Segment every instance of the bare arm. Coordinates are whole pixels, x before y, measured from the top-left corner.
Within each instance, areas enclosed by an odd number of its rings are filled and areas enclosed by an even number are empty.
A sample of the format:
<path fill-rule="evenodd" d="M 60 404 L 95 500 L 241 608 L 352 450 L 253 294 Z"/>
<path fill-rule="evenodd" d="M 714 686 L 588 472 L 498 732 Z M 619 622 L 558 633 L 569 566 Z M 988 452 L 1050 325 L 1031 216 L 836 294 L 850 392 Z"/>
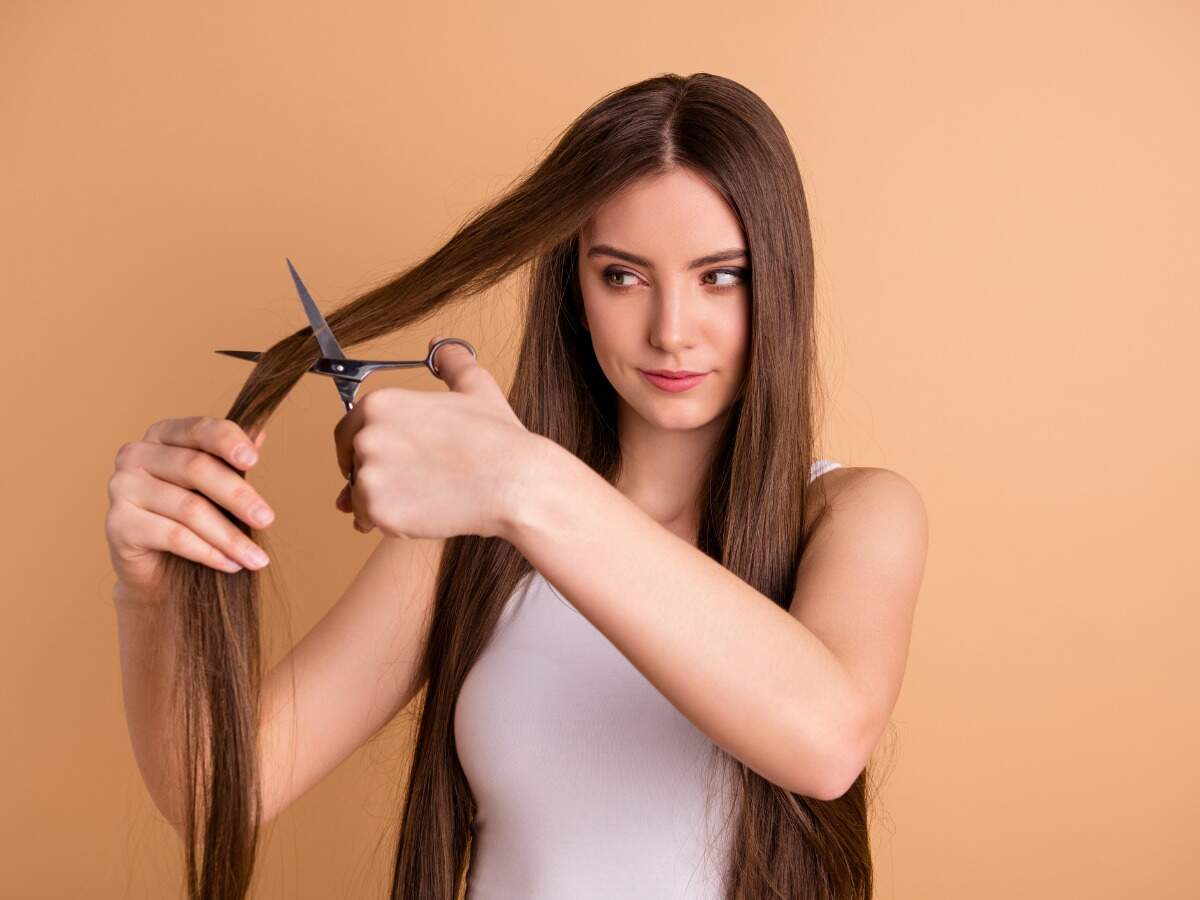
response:
<path fill-rule="evenodd" d="M 425 681 L 417 669 L 427 638 L 435 579 L 444 541 L 383 537 L 339 601 L 264 679 L 259 748 L 263 787 L 263 823 L 270 821 L 361 746 L 410 702 Z M 144 602 L 119 581 L 112 592 L 118 625 L 124 703 L 128 729 L 139 769 L 156 806 L 182 837 L 182 779 L 171 767 L 175 756 L 163 748 L 179 746 L 178 720 L 169 705 L 176 646 L 168 602 Z M 292 696 L 294 667 L 295 703 Z"/>
<path fill-rule="evenodd" d="M 862 770 L 871 745 L 886 722 L 899 687 L 925 551 L 924 511 L 914 487 L 895 473 L 869 477 L 871 486 L 846 497 L 812 540 L 821 551 L 798 573 L 796 595 L 785 610 L 726 568 L 654 520 L 573 454 L 547 439 L 544 456 L 529 455 L 535 488 L 513 496 L 521 501 L 504 536 L 689 720 L 721 747 L 767 779 L 794 792 L 820 799 L 836 799 Z"/>
<path fill-rule="evenodd" d="M 170 767 L 175 755 L 163 748 L 178 746 L 179 730 L 171 730 L 174 719 L 169 706 L 177 647 L 171 628 L 173 612 L 165 603 L 142 600 L 119 580 L 113 588 L 113 602 L 116 609 L 123 697 L 127 727 L 139 770 L 155 805 L 182 837 L 182 784 Z"/>
<path fill-rule="evenodd" d="M 352 754 L 407 706 L 423 685 L 426 677 L 417 669 L 428 637 L 436 575 L 445 541 L 384 536 L 336 605 L 302 638 L 264 680 L 260 734 L 263 786 L 263 823 L 272 820 Z"/>

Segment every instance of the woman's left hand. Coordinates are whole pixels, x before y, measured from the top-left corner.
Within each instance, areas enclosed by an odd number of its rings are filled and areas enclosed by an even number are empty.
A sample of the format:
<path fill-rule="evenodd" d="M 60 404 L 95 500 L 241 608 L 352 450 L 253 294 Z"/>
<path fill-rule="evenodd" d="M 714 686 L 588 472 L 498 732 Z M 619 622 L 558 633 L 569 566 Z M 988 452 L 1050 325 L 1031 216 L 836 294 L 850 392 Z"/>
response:
<path fill-rule="evenodd" d="M 387 387 L 366 394 L 339 422 L 334 430 L 338 464 L 345 478 L 352 460 L 355 466 L 355 484 L 347 484 L 335 503 L 340 510 L 354 513 L 356 528 L 365 533 L 377 526 L 385 535 L 415 538 L 446 538 L 459 535 L 503 536 L 513 502 L 520 497 L 522 469 L 537 450 L 539 439 L 522 425 L 493 376 L 461 344 L 445 344 L 437 353 L 439 376 L 450 387 L 447 393 Z"/>

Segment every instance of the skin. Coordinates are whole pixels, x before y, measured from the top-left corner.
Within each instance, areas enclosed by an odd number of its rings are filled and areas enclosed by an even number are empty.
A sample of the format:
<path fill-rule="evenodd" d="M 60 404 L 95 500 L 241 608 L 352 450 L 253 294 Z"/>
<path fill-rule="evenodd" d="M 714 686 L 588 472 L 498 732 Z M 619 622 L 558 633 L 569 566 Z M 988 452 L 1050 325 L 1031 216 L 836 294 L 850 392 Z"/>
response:
<path fill-rule="evenodd" d="M 623 466 L 614 488 L 556 444 L 531 453 L 524 484 L 500 532 L 678 709 L 711 739 L 766 778 L 799 793 L 824 799 L 840 797 L 866 766 L 891 716 L 901 686 L 927 547 L 927 520 L 921 496 L 907 479 L 887 469 L 843 467 L 823 475 L 829 514 L 817 520 L 819 496 L 813 492 L 804 515 L 813 528 L 786 611 L 695 547 L 698 508 L 694 494 L 746 370 L 750 292 L 748 281 L 716 270 L 750 265 L 744 256 L 689 269 L 689 261 L 729 248 L 746 249 L 737 220 L 718 192 L 687 169 L 640 180 L 608 201 L 580 233 L 579 272 L 586 323 L 599 364 L 617 393 Z M 711 372 L 701 384 L 683 394 L 667 394 L 648 383 L 638 370 L 647 367 Z M 472 362 L 457 353 L 445 376 L 452 389 Z M 615 257 L 600 244 L 637 255 L 641 261 Z"/>
<path fill-rule="evenodd" d="M 251 435 L 229 420 L 206 416 L 193 416 L 161 420 L 152 424 L 140 440 L 126 442 L 118 449 L 108 487 L 110 504 L 105 523 L 111 562 L 116 576 L 114 600 L 158 604 L 163 562 L 168 552 L 230 573 L 243 567 L 257 569 L 267 564 L 261 547 L 234 527 L 213 503 L 220 504 L 254 527 L 265 528 L 274 520 L 274 513 L 252 484 L 238 474 L 254 467 L 266 436 L 265 429 Z M 260 506 L 267 518 L 258 520 L 254 514 Z M 246 459 L 237 454 L 242 448 L 251 451 Z"/>
<path fill-rule="evenodd" d="M 926 517 L 920 496 L 905 478 L 886 469 L 845 467 L 823 475 L 830 513 L 815 524 L 786 610 L 693 546 L 697 523 L 694 490 L 745 372 L 749 287 L 715 269 L 749 266 L 734 258 L 687 271 L 689 259 L 744 244 L 731 211 L 702 179 L 680 170 L 633 184 L 602 207 L 580 236 L 584 312 L 599 363 L 619 395 L 619 429 L 625 460 L 616 488 L 560 446 L 523 428 L 494 378 L 462 346 L 448 345 L 437 360 L 449 393 L 387 387 L 367 393 L 334 429 L 338 463 L 344 476 L 355 461 L 357 484 L 339 498 L 338 507 L 388 537 L 442 539 L 461 534 L 497 535 L 513 544 L 669 701 L 714 741 L 771 781 L 825 800 L 841 795 L 866 764 L 889 718 L 899 692 L 926 550 Z M 268 790 L 275 811 L 326 772 L 412 698 L 418 648 L 396 649 L 390 635 L 414 641 L 433 587 L 414 578 L 409 602 L 395 603 L 395 571 L 420 570 L 407 556 L 425 544 L 403 540 L 383 541 L 343 600 L 292 652 L 307 688 L 298 702 L 317 726 L 306 733 L 299 774 Z M 115 599 L 140 601 L 151 595 L 161 553 L 169 550 L 211 565 L 249 550 L 250 542 L 188 488 L 199 490 L 245 518 L 260 496 L 232 470 L 236 445 L 256 439 L 225 420 L 196 417 L 160 422 L 118 452 L 107 525 L 116 573 Z M 637 368 L 679 368 L 711 372 L 703 383 L 685 394 L 665 394 L 645 381 Z M 393 690 L 377 710 L 344 699 L 369 696 L 387 670 Z M 589 254 L 601 242 L 636 253 L 646 264 Z M 325 703 L 332 673 L 341 673 L 336 703 Z M 266 772 L 281 772 L 268 749 Z M 390 615 L 402 617 L 393 629 L 380 627 Z"/>
<path fill-rule="evenodd" d="M 618 424 L 624 464 L 616 488 L 661 525 L 692 543 L 699 525 L 695 491 L 745 373 L 749 328 L 750 279 L 723 270 L 750 268 L 740 224 L 722 197 L 704 178 L 681 167 L 660 176 L 643 179 L 611 198 L 582 230 L 579 243 L 579 271 L 585 318 L 599 364 L 618 394 Z M 648 382 L 638 369 L 688 370 L 711 373 L 699 385 L 681 394 L 669 395 Z M 689 269 L 689 262 L 714 252 L 734 248 L 744 251 L 740 257 Z M 596 249 L 604 244 L 646 258 L 649 265 L 632 262 Z"/>
<path fill-rule="evenodd" d="M 611 198 L 580 233 L 579 271 L 585 319 L 599 364 L 618 394 L 618 423 L 624 463 L 616 487 L 656 522 L 693 544 L 699 520 L 694 492 L 745 371 L 749 323 L 749 277 L 722 270 L 750 269 L 746 255 L 689 269 L 688 262 L 715 251 L 746 247 L 738 221 L 719 193 L 698 174 L 681 167 L 659 176 L 643 179 Z M 197 503 L 185 512 L 186 489 L 205 487 L 206 493 L 250 522 L 249 509 L 263 500 L 248 483 L 218 466 L 208 465 L 202 476 L 187 474 L 185 449 L 210 453 L 246 470 L 230 456 L 235 446 L 249 442 L 260 448 L 264 434 L 251 437 L 226 420 L 191 417 L 154 423 L 140 443 L 124 447 L 116 469 L 123 470 L 114 506 L 130 511 L 114 538 L 124 553 L 113 557 L 123 590 L 153 588 L 174 521 L 188 526 L 176 552 L 212 566 L 232 557 L 237 564 L 261 567 L 250 554 L 255 545 L 225 521 L 213 507 Z M 700 385 L 683 394 L 667 395 L 645 380 L 638 368 L 702 371 L 711 373 Z M 337 441 L 343 472 L 351 456 L 353 436 L 366 424 L 348 415 L 338 426 Z M 517 423 L 497 386 L 483 388 L 499 418 Z M 603 244 L 637 254 L 650 264 L 640 264 L 594 249 Z M 409 426 L 393 418 L 393 438 L 383 451 L 395 460 L 399 431 Z M 366 533 L 376 524 L 364 508 L 354 516 L 355 528 Z M 398 483 L 377 500 L 377 505 L 411 493 Z M 348 485 L 335 502 L 340 511 L 353 511 Z M 373 405 L 386 405 L 393 391 L 374 391 Z M 470 523 L 472 531 L 499 533 L 499 526 Z M 508 471 L 498 460 L 481 459 L 484 469 Z M 511 441 L 492 444 L 506 457 Z M 493 483 L 483 495 L 494 496 L 499 488 Z M 443 434 L 460 434 L 457 423 Z"/>

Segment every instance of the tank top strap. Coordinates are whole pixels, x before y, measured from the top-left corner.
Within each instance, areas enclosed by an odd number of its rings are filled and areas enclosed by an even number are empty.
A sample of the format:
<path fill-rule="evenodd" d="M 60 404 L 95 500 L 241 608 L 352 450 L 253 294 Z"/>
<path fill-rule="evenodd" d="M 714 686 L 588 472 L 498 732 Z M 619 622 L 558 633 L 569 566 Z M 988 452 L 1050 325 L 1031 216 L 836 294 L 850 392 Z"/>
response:
<path fill-rule="evenodd" d="M 813 461 L 810 470 L 810 482 L 821 475 L 835 468 L 842 467 L 842 464 L 831 459 L 818 459 Z"/>

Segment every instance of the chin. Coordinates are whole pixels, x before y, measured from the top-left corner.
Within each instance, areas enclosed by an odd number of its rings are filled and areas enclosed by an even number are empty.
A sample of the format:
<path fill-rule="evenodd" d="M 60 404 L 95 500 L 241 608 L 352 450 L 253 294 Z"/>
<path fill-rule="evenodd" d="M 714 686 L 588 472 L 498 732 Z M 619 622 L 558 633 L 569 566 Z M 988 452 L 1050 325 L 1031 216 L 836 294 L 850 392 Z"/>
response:
<path fill-rule="evenodd" d="M 659 402 L 641 403 L 633 407 L 636 413 L 650 425 L 665 430 L 687 431 L 701 428 L 713 420 L 719 413 L 708 408 L 707 404 L 702 405 L 682 403 L 677 401 L 664 400 Z"/>

